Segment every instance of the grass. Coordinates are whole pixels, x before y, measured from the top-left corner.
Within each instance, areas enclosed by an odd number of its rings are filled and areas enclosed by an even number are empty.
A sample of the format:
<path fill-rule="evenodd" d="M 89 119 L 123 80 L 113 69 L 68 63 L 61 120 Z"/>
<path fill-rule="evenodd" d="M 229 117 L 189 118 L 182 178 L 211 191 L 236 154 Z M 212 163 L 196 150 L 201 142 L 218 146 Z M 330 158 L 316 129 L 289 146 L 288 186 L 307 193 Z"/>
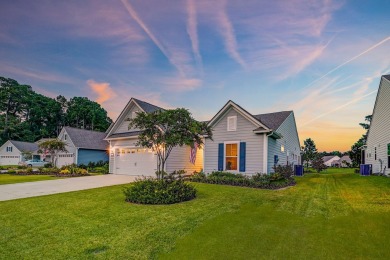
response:
<path fill-rule="evenodd" d="M 20 175 L 4 174 L 0 174 L 0 185 L 7 184 L 19 183 L 26 182 L 41 181 L 45 180 L 49 180 L 58 179 L 58 178 L 52 176 L 44 175 Z"/>
<path fill-rule="evenodd" d="M 199 192 L 198 198 L 192 201 L 166 206 L 148 206 L 125 203 L 122 192 L 123 186 L 117 186 L 77 192 L 11 201 L 0 202 L 0 259 L 145 259 L 152 258 L 175 259 L 246 259 L 331 258 L 344 259 L 379 258 L 383 259 L 390 258 L 390 252 L 387 247 L 390 236 L 388 229 L 390 221 L 390 179 L 382 177 L 361 177 L 350 172 L 354 170 L 348 170 L 343 173 L 310 174 L 297 179 L 298 185 L 281 191 L 274 191 L 206 184 L 195 184 Z"/>

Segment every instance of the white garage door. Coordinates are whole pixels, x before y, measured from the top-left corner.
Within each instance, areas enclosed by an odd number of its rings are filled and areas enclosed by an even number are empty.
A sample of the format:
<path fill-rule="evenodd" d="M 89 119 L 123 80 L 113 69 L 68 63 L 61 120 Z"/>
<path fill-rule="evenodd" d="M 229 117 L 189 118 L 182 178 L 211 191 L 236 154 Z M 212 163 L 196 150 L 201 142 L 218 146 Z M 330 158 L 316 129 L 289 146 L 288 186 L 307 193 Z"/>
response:
<path fill-rule="evenodd" d="M 18 164 L 20 161 L 20 156 L 12 155 L 2 155 L 4 156 L 0 156 L 0 165 L 18 165 Z"/>
<path fill-rule="evenodd" d="M 61 167 L 66 165 L 70 165 L 74 163 L 74 155 L 69 153 L 67 154 L 58 154 L 57 161 L 57 167 Z"/>
<path fill-rule="evenodd" d="M 157 157 L 153 151 L 149 149 L 139 148 L 121 148 L 115 150 L 115 160 L 114 165 L 116 174 L 135 175 L 151 176 L 155 177 L 155 173 L 157 166 Z"/>

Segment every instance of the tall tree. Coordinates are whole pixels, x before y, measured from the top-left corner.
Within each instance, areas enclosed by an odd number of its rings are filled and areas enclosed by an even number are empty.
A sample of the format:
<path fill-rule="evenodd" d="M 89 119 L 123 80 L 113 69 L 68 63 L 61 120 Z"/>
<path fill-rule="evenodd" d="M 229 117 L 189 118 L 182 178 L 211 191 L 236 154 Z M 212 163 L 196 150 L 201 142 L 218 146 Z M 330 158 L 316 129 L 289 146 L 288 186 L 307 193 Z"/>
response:
<path fill-rule="evenodd" d="M 316 156 L 317 152 L 317 150 L 316 146 L 314 142 L 311 138 L 307 138 L 309 139 L 304 140 L 304 145 L 302 148 L 302 157 L 303 159 L 306 163 L 306 168 L 310 167 L 309 166 L 309 162 L 313 160 Z"/>
<path fill-rule="evenodd" d="M 107 115 L 107 111 L 102 108 L 97 102 L 92 101 L 85 97 L 75 97 L 71 98 L 67 104 L 66 118 L 65 123 L 69 126 L 91 130 L 101 131 L 105 131 L 110 125 L 112 121 Z"/>
<path fill-rule="evenodd" d="M 203 145 L 203 135 L 205 134 L 212 139 L 212 130 L 206 123 L 196 121 L 191 115 L 189 111 L 183 108 L 171 110 L 159 110 L 152 113 L 146 113 L 142 112 L 137 114 L 136 118 L 132 119 L 129 124 L 129 128 L 134 127 L 144 130 L 139 135 L 137 145 L 151 149 L 157 153 L 158 160 L 157 165 L 157 178 L 162 178 L 165 167 L 165 164 L 173 148 L 177 146 L 185 146 L 183 145 L 194 147 L 194 145 L 201 146 Z"/>
<path fill-rule="evenodd" d="M 362 158 L 362 147 L 366 144 L 368 133 L 372 119 L 372 115 L 367 115 L 365 118 L 365 122 L 358 124 L 361 126 L 366 130 L 366 133 L 361 136 L 359 140 L 358 140 L 351 146 L 351 150 L 347 152 L 349 155 L 352 161 L 352 163 L 354 167 L 358 166 L 361 162 Z"/>

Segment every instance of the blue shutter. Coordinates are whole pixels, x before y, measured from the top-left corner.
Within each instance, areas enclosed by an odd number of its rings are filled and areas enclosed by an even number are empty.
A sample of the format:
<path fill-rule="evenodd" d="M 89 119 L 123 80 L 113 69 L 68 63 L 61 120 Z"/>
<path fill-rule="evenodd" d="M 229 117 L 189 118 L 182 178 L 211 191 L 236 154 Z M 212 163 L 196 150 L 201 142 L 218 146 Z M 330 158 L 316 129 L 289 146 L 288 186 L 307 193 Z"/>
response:
<path fill-rule="evenodd" d="M 224 158 L 223 160 L 224 154 L 224 145 L 223 143 L 219 143 L 218 148 L 218 171 L 223 171 L 223 164 Z"/>
<path fill-rule="evenodd" d="M 245 172 L 246 164 L 246 142 L 240 142 L 240 146 L 239 169 L 240 172 Z"/>

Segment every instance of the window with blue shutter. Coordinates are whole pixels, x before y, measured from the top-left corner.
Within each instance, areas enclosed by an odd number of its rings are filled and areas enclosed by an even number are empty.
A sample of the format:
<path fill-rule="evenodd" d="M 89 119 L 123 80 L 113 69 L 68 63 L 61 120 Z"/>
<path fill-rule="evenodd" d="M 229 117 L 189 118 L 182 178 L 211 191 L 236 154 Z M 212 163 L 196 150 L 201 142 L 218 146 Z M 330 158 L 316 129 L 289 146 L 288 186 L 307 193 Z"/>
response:
<path fill-rule="evenodd" d="M 219 143 L 218 148 L 218 171 L 223 171 L 224 154 L 224 145 L 223 143 Z"/>
<path fill-rule="evenodd" d="M 246 142 L 240 142 L 240 149 L 239 153 L 240 151 L 239 167 L 239 171 L 241 172 L 245 172 L 246 170 Z"/>

